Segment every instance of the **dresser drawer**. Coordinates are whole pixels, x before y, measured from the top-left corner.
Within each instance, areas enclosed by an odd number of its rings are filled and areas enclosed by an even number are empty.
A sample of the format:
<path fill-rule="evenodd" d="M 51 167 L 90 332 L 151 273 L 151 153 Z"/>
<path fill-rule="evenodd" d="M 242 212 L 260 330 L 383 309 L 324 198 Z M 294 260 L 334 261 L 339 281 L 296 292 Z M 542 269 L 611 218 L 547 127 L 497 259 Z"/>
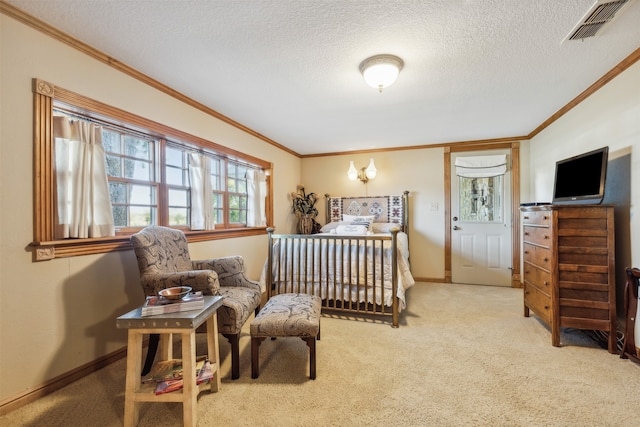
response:
<path fill-rule="evenodd" d="M 524 281 L 528 284 L 534 286 L 544 293 L 545 295 L 550 296 L 551 294 L 551 274 L 547 271 L 541 269 L 529 263 L 525 262 L 524 265 Z"/>
<path fill-rule="evenodd" d="M 524 258 L 525 262 L 528 262 L 544 269 L 551 272 L 551 266 L 553 265 L 551 257 L 551 249 L 533 245 L 525 242 L 524 247 Z"/>
<path fill-rule="evenodd" d="M 524 287 L 524 304 L 545 322 L 549 324 L 551 317 L 551 298 L 543 293 L 535 287 L 525 282 Z"/>
<path fill-rule="evenodd" d="M 552 229 L 544 227 L 539 227 L 525 226 L 523 232 L 523 240 L 526 242 L 538 244 L 549 248 L 552 243 Z"/>
<path fill-rule="evenodd" d="M 523 224 L 544 225 L 549 226 L 551 222 L 551 212 L 547 211 L 527 211 L 523 213 L 522 220 Z"/>

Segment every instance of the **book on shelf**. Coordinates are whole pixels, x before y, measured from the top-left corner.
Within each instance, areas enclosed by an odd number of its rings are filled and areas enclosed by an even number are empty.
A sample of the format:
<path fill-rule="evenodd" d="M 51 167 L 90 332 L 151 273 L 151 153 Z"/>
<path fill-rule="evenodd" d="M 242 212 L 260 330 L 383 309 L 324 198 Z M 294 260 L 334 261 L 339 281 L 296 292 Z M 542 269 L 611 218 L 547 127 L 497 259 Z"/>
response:
<path fill-rule="evenodd" d="M 198 291 L 189 294 L 181 300 L 173 301 L 157 296 L 148 296 L 145 301 L 141 309 L 141 316 L 148 316 L 180 312 L 185 311 L 196 310 L 204 308 L 204 298 L 202 292 Z"/>
<path fill-rule="evenodd" d="M 156 395 L 158 395 L 180 390 L 184 387 L 183 377 L 178 379 L 169 379 L 157 382 L 155 392 Z M 202 363 L 197 365 L 196 372 L 196 385 L 205 383 L 211 380 L 213 376 L 213 372 L 211 364 L 208 360 L 203 360 Z"/>

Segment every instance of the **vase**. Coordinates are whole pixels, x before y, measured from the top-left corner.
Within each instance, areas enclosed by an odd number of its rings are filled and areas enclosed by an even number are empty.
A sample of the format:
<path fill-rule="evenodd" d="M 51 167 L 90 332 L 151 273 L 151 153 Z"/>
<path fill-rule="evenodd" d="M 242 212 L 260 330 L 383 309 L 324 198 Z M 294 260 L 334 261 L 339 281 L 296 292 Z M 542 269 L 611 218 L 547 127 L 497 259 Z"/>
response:
<path fill-rule="evenodd" d="M 301 215 L 298 221 L 298 233 L 301 234 L 312 234 L 313 228 L 313 216 L 309 215 Z"/>

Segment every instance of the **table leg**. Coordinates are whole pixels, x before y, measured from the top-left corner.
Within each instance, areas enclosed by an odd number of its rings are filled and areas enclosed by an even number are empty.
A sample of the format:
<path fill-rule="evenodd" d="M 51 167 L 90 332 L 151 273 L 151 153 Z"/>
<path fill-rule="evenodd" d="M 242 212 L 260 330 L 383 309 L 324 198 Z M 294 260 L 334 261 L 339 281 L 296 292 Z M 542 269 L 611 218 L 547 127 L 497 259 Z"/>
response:
<path fill-rule="evenodd" d="M 207 333 L 207 349 L 209 360 L 214 370 L 213 375 L 210 381 L 210 388 L 211 392 L 218 392 L 221 386 L 220 368 L 219 351 L 218 332 L 217 315 L 214 313 L 207 321 L 206 327 Z"/>
<path fill-rule="evenodd" d="M 196 349 L 195 330 L 182 333 L 182 352 L 183 374 L 183 423 L 185 427 L 196 426 L 197 418 L 197 404 L 198 386 L 196 383 L 195 369 L 196 361 Z"/>
<path fill-rule="evenodd" d="M 172 334 L 168 333 L 166 334 L 161 334 L 160 337 L 159 348 L 160 352 L 160 356 L 159 360 L 168 360 L 173 359 L 173 338 Z"/>
<path fill-rule="evenodd" d="M 139 390 L 141 382 L 142 348 L 143 334 L 131 328 L 128 333 L 127 361 L 126 372 L 125 403 L 124 427 L 132 427 L 137 425 L 139 418 L 138 405 L 136 401 L 135 394 Z"/>

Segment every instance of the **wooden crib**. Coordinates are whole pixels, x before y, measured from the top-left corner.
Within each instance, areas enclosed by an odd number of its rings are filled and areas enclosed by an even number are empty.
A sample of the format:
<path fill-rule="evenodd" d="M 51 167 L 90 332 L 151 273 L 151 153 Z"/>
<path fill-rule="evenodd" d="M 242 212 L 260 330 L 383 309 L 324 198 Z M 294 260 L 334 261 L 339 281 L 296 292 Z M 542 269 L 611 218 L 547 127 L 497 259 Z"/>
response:
<path fill-rule="evenodd" d="M 406 307 L 405 291 L 415 283 L 409 269 L 408 238 L 407 231 L 408 219 L 407 207 L 408 191 L 401 196 L 391 196 L 332 198 L 327 195 L 327 220 L 328 225 L 342 223 L 343 215 L 370 214 L 375 217 L 372 227 L 375 232 L 355 235 L 330 232 L 310 235 L 292 234 L 275 234 L 273 228 L 268 228 L 268 255 L 262 278 L 269 296 L 287 292 L 306 293 L 321 296 L 323 310 L 390 317 L 392 326 L 398 328 L 400 311 Z"/>

